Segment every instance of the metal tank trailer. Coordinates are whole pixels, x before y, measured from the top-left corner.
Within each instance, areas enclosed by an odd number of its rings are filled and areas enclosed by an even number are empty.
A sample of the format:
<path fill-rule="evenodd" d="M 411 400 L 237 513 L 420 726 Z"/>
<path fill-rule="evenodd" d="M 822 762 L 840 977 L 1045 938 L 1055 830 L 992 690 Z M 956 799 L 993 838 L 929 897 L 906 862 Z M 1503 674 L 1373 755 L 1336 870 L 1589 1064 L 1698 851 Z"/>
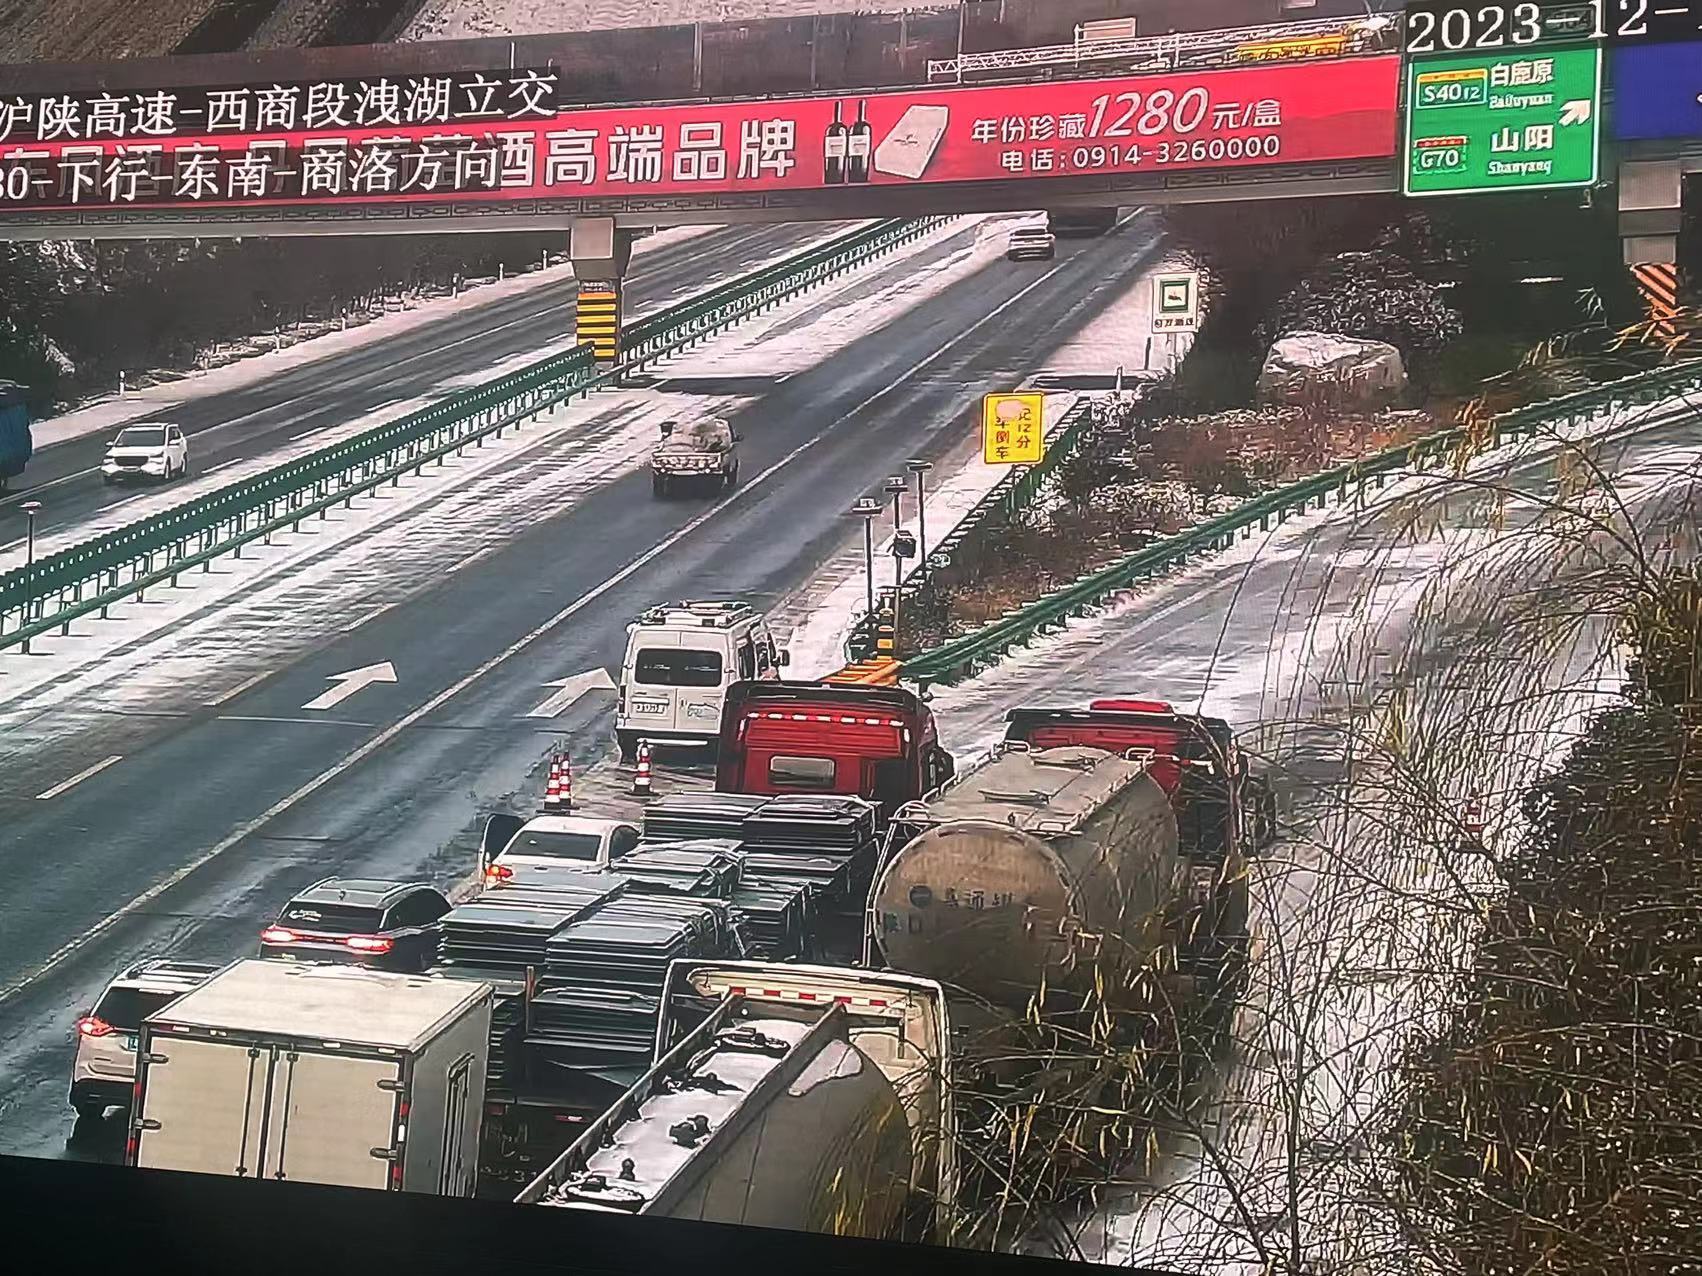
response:
<path fill-rule="evenodd" d="M 1239 987 L 1246 956 L 1245 868 L 1236 854 L 1195 863 L 1180 852 L 1174 800 L 1151 772 L 1152 753 L 1071 746 L 1042 749 L 1007 741 L 981 764 L 896 813 L 896 846 L 878 875 L 871 901 L 870 931 L 886 966 L 943 983 L 953 995 L 953 1053 L 965 1164 L 981 1168 L 980 1198 L 1042 1207 L 1121 1169 L 1160 1112 L 1183 1104 L 1188 1074 L 1205 1057 Z M 1219 918 L 1236 918 L 1239 935 L 1214 934 Z M 1212 906 L 1225 895 L 1240 896 L 1238 909 Z"/>

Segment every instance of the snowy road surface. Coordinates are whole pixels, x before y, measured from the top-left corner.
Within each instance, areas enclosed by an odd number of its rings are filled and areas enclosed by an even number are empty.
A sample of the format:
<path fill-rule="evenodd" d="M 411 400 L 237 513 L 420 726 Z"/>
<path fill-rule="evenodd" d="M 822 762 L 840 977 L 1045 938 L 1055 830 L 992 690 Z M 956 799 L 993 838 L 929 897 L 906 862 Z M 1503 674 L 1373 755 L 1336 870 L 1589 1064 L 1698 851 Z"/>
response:
<path fill-rule="evenodd" d="M 0 815 L 11 845 L 53 847 L 53 870 L 27 900 L 0 900 L 0 1150 L 38 1154 L 110 1155 L 110 1146 L 65 1139 L 72 1129 L 64 1103 L 67 1027 L 112 971 L 140 953 L 171 951 L 233 958 L 251 945 L 269 910 L 305 883 L 334 873 L 461 878 L 472 860 L 476 817 L 526 792 L 532 769 L 554 741 L 566 738 L 582 765 L 608 749 L 608 696 L 586 698 L 552 722 L 527 717 L 548 683 L 618 658 L 626 624 L 643 607 L 673 596 L 734 595 L 768 608 L 810 579 L 851 530 L 842 513 L 910 456 L 942 457 L 959 445 L 987 388 L 1019 383 L 1141 283 L 1154 246 L 1151 223 L 1064 248 L 1055 263 L 1007 263 L 998 219 L 968 219 L 930 238 L 922 251 L 805 298 L 771 315 L 790 342 L 820 340 L 814 362 L 742 328 L 668 367 L 651 400 L 680 394 L 735 401 L 728 414 L 744 435 L 741 486 L 720 501 L 653 501 L 644 475 L 613 461 L 614 473 L 583 491 L 555 474 L 589 432 L 598 437 L 584 455 L 616 457 L 629 427 L 621 403 L 591 413 L 550 438 L 527 438 L 478 479 L 492 495 L 488 524 L 475 500 L 419 525 L 424 549 L 410 558 L 404 537 L 348 558 L 346 571 L 381 610 L 365 615 L 329 572 L 301 572 L 305 589 L 338 590 L 337 626 L 321 630 L 317 594 L 277 594 L 268 604 L 274 635 L 250 625 L 261 667 L 246 669 L 249 640 L 211 627 L 195 636 L 203 667 L 175 689 L 150 673 L 156 660 L 125 662 L 99 695 L 55 706 L 51 677 L 20 698 L 42 707 L 6 729 L 36 734 L 0 768 Z M 393 665 L 398 681 L 370 686 L 327 713 L 303 709 L 348 670 Z M 465 544 L 447 561 L 438 546 L 459 531 Z M 542 484 L 529 505 L 508 484 Z"/>
<path fill-rule="evenodd" d="M 1471 914 L 1494 885 L 1481 854 L 1419 854 L 1419 847 L 1454 844 L 1463 803 L 1475 792 L 1488 800 L 1490 848 L 1508 848 L 1517 834 L 1515 797 L 1617 685 L 1619 660 L 1600 617 L 1625 593 L 1637 555 L 1694 557 L 1702 457 L 1702 416 L 1589 445 L 1617 490 L 1560 498 L 1557 475 L 1588 472 L 1548 443 L 1511 448 L 1479 462 L 1465 483 L 1409 478 L 1360 516 L 1350 508 L 1312 515 L 1164 582 L 934 700 L 945 744 L 962 758 L 997 742 L 1005 710 L 1017 704 L 1080 704 L 1095 694 L 1154 696 L 1228 718 L 1277 773 L 1291 805 L 1283 844 L 1254 870 L 1254 986 L 1236 1021 L 1233 1062 L 1177 1136 L 1156 1180 L 1079 1226 L 1065 1252 L 1186 1272 L 1249 1275 L 1274 1256 L 1281 1271 L 1378 1271 L 1403 1251 L 1391 1218 L 1368 1203 L 1386 1166 L 1378 1159 L 1400 1047 L 1440 1004 L 1466 956 Z M 1562 501 L 1560 512 L 1499 494 L 1499 488 Z"/>
<path fill-rule="evenodd" d="M 308 362 L 289 359 L 286 368 L 256 383 L 238 375 L 239 387 L 192 397 L 155 415 L 181 424 L 190 438 L 192 483 L 160 487 L 106 488 L 97 467 L 113 432 L 108 430 L 40 448 L 22 479 L 0 498 L 0 558 L 16 556 L 24 529 L 23 501 L 38 500 L 45 506 L 37 520 L 38 548 L 59 529 L 76 534 L 104 513 L 124 521 L 186 500 L 199 478 L 215 486 L 229 480 L 229 469 L 281 449 L 309 450 L 333 431 L 387 408 L 395 415 L 452 390 L 456 377 L 488 378 L 494 365 L 555 345 L 571 344 L 573 328 L 572 283 L 563 281 L 484 302 L 471 290 L 463 306 L 434 309 L 432 321 L 409 326 L 379 344 L 361 343 L 344 350 L 339 337 L 328 338 L 329 357 Z M 652 252 L 636 252 L 627 303 L 632 316 L 672 304 L 846 228 L 819 224 L 725 228 L 687 237 L 671 237 Z M 182 383 L 192 395 L 195 379 Z M 41 436 L 54 435 L 49 421 Z"/>

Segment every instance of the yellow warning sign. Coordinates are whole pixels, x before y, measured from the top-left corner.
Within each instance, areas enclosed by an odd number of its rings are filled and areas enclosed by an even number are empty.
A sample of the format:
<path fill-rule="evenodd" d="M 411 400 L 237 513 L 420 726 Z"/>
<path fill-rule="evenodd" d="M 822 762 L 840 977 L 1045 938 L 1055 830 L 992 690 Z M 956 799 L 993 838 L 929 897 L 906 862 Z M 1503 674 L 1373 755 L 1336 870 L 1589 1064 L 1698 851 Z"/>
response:
<path fill-rule="evenodd" d="M 995 465 L 1037 464 L 1044 456 L 1044 393 L 1005 393 L 985 395 L 983 409 L 983 446 L 985 463 Z"/>

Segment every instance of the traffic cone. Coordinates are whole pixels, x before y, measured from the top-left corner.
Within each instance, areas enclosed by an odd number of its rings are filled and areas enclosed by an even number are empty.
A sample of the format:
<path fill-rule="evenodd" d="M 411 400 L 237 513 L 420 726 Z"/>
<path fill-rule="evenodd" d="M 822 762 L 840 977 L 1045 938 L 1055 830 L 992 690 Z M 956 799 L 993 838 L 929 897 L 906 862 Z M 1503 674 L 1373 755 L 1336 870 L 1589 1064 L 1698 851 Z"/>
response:
<path fill-rule="evenodd" d="M 546 814 L 555 814 L 563 810 L 562 759 L 558 756 L 551 759 L 545 794 L 543 799 L 542 808 Z"/>
<path fill-rule="evenodd" d="M 573 805 L 571 760 L 564 756 L 561 760 L 560 793 L 561 809 L 565 812 L 571 812 Z"/>
<path fill-rule="evenodd" d="M 650 743 L 646 740 L 641 740 L 638 747 L 632 793 L 636 796 L 647 797 L 652 794 L 652 768 Z"/>

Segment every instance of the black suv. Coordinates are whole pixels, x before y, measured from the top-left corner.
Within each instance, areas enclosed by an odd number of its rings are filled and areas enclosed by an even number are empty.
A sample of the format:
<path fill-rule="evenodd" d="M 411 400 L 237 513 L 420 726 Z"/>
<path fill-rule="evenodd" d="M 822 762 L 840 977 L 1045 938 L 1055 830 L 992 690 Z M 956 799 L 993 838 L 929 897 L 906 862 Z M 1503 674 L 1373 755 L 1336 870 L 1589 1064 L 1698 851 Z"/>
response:
<path fill-rule="evenodd" d="M 375 880 L 330 878 L 320 882 L 297 895 L 281 911 L 276 922 L 261 932 L 261 954 L 308 961 L 361 964 L 392 971 L 424 971 L 435 961 L 441 933 L 440 920 L 451 908 L 443 894 L 429 885 Z"/>

